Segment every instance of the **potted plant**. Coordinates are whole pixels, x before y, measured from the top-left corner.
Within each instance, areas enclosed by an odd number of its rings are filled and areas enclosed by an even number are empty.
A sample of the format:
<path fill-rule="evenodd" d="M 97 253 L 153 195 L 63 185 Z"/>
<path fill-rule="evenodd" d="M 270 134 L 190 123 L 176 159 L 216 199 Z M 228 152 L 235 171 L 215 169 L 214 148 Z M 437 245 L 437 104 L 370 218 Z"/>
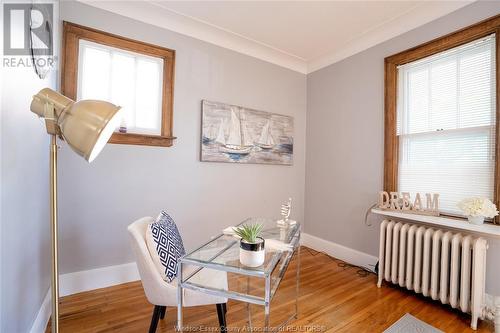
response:
<path fill-rule="evenodd" d="M 243 225 L 242 227 L 238 227 L 234 229 L 236 235 L 241 236 L 240 245 L 240 252 L 239 256 L 241 264 L 251 267 L 258 267 L 264 263 L 265 255 L 265 250 L 264 248 L 265 244 L 264 239 L 260 236 L 263 226 L 262 224 L 255 224 L 251 225 Z"/>
<path fill-rule="evenodd" d="M 484 223 L 484 218 L 492 218 L 498 215 L 497 207 L 490 200 L 486 198 L 479 198 L 469 198 L 465 199 L 458 203 L 458 206 L 464 213 L 467 216 L 470 223 L 479 225 Z"/>

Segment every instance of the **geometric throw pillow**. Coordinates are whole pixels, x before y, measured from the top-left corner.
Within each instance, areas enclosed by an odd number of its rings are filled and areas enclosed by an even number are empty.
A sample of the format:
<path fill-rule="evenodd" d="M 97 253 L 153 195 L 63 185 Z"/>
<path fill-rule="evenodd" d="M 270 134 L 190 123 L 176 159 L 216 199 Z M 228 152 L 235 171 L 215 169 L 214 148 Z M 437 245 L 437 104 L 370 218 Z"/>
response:
<path fill-rule="evenodd" d="M 147 229 L 146 238 L 147 246 L 154 263 L 162 277 L 165 281 L 170 282 L 175 279 L 177 272 L 177 266 L 179 258 L 185 255 L 185 251 L 182 240 L 176 225 L 172 218 L 164 211 L 162 211 L 155 222 L 150 223 Z"/>

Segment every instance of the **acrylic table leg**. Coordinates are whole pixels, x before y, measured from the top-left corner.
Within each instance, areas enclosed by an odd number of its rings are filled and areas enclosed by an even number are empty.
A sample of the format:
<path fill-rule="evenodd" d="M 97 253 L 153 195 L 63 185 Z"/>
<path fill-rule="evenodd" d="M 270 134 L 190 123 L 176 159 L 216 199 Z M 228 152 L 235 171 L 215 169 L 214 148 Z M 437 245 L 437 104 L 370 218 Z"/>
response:
<path fill-rule="evenodd" d="M 251 315 L 251 311 L 250 307 L 251 305 L 248 301 L 247 303 L 247 307 L 248 323 L 250 331 L 251 333 L 253 330 L 253 328 Z M 247 287 L 246 289 L 247 295 L 250 295 L 250 278 L 251 277 L 247 276 Z"/>
<path fill-rule="evenodd" d="M 296 290 L 295 309 L 295 319 L 299 318 L 298 317 L 298 307 L 299 297 L 300 277 L 300 245 L 299 245 L 297 250 L 297 254 L 296 277 Z"/>
<path fill-rule="evenodd" d="M 178 266 L 178 270 L 177 277 L 178 278 L 177 303 L 178 307 L 177 312 L 177 328 L 178 332 L 182 332 L 183 330 L 183 316 L 182 311 L 183 303 L 182 276 L 182 262 L 180 262 Z"/>
<path fill-rule="evenodd" d="M 271 279 L 271 275 L 267 275 L 265 279 L 265 325 L 264 332 L 270 332 L 270 298 L 271 288 L 270 283 Z"/>

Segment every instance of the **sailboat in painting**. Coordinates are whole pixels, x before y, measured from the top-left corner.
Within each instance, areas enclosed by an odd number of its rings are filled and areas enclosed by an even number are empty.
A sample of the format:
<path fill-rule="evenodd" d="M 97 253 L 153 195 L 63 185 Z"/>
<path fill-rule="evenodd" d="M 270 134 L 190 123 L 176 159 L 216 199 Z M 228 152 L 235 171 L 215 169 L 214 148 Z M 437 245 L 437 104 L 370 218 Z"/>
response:
<path fill-rule="evenodd" d="M 225 144 L 224 133 L 224 124 L 223 120 L 220 120 L 219 126 L 214 125 L 216 124 L 211 124 L 208 128 L 204 130 L 202 138 L 202 143 L 206 145 L 210 145 L 216 143 L 218 143 Z"/>
<path fill-rule="evenodd" d="M 206 145 L 211 144 L 216 141 L 216 129 L 214 125 L 210 125 L 208 129 L 204 133 L 202 139 L 202 143 Z"/>
<path fill-rule="evenodd" d="M 215 141 L 221 144 L 219 151 L 230 154 L 234 154 L 245 155 L 250 153 L 253 148 L 253 144 L 245 124 L 237 116 L 234 110 L 231 108 L 231 116 L 229 132 L 229 137 L 223 144 L 221 139 Z"/>
<path fill-rule="evenodd" d="M 255 142 L 255 145 L 261 148 L 266 150 L 271 149 L 275 146 L 275 143 L 271 133 L 271 123 L 269 119 L 264 126 L 262 130 L 261 134 L 257 142 Z"/>

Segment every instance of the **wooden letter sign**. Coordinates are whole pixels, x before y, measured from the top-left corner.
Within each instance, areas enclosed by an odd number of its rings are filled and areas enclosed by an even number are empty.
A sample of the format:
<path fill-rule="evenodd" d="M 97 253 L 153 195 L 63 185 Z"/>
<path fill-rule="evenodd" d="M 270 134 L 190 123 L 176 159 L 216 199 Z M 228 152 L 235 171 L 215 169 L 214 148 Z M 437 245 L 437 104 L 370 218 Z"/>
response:
<path fill-rule="evenodd" d="M 425 196 L 426 204 L 425 208 L 423 207 L 421 194 L 417 192 L 413 201 L 412 201 L 410 193 L 406 192 L 398 193 L 400 192 L 391 192 L 381 191 L 379 194 L 378 208 L 384 210 L 399 211 L 399 212 L 419 214 L 426 215 L 439 216 L 439 194 L 435 193 L 426 193 Z"/>

